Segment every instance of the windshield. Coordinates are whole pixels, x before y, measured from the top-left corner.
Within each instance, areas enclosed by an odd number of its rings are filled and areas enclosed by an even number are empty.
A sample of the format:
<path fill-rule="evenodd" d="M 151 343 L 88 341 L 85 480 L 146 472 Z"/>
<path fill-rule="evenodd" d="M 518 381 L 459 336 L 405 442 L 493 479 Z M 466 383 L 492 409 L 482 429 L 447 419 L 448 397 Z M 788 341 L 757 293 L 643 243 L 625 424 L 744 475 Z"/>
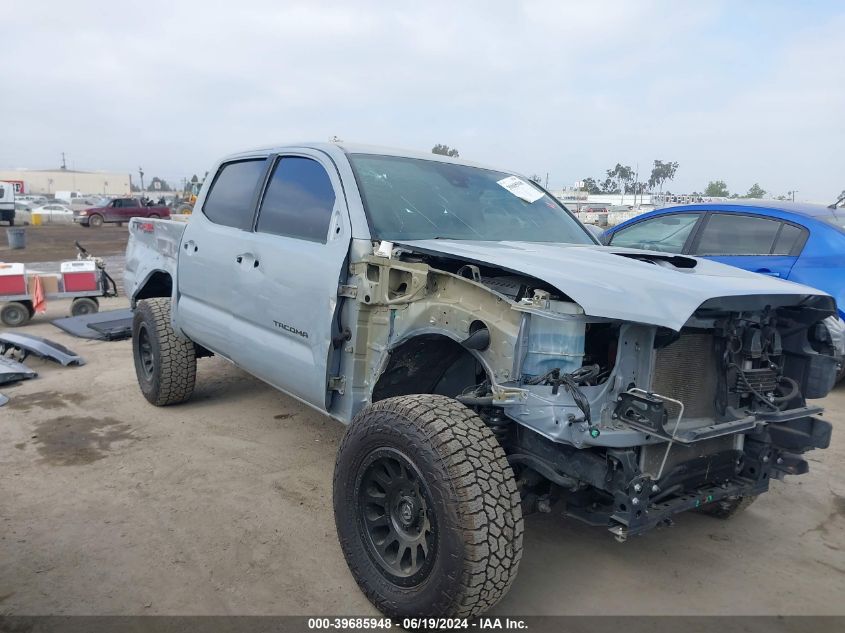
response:
<path fill-rule="evenodd" d="M 584 244 L 595 244 L 584 228 L 554 199 L 530 183 L 503 172 L 421 159 L 353 153 L 350 158 L 362 196 L 374 238 L 392 241 L 403 241 L 438 238 L 459 240 L 549 242 Z"/>

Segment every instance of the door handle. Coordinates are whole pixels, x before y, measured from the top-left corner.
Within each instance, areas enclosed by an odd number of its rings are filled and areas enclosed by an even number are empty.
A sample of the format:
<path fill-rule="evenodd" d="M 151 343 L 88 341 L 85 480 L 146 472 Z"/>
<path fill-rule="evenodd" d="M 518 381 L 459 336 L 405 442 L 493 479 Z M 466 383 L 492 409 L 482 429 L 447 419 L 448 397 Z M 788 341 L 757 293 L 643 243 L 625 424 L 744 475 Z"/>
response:
<path fill-rule="evenodd" d="M 759 268 L 761 269 L 757 269 L 753 272 L 769 275 L 769 276 L 780 277 L 781 273 L 780 272 L 772 271 L 771 269 L 767 268 Z"/>

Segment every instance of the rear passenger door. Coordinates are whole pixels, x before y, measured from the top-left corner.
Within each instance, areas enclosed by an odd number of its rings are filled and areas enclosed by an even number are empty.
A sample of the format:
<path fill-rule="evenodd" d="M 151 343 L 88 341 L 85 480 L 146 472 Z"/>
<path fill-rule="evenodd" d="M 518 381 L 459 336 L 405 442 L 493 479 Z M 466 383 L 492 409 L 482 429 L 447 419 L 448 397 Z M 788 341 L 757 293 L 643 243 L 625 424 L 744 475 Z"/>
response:
<path fill-rule="evenodd" d="M 707 258 L 754 272 L 785 279 L 787 278 L 807 238 L 807 231 L 802 227 L 773 218 L 743 214 L 713 212 L 708 215 L 692 246 L 691 254 Z"/>
<path fill-rule="evenodd" d="M 330 401 L 327 382 L 331 367 L 338 357 L 332 344 L 332 337 L 337 334 L 338 285 L 345 276 L 345 267 L 351 236 L 348 212 L 338 173 L 331 161 L 320 152 L 304 150 L 274 157 L 260 205 L 254 230 L 240 246 L 234 286 L 237 296 L 234 328 L 240 343 L 234 353 L 236 362 L 261 379 L 321 409 L 327 409 Z"/>
<path fill-rule="evenodd" d="M 248 242 L 259 192 L 266 172 L 266 157 L 260 157 L 223 163 L 218 169 L 199 210 L 194 213 L 183 234 L 178 261 L 178 292 L 177 296 L 180 328 L 192 339 L 222 356 L 234 360 L 234 351 L 239 343 L 235 338 L 233 311 L 238 300 L 235 286 L 240 280 L 238 258 Z"/>

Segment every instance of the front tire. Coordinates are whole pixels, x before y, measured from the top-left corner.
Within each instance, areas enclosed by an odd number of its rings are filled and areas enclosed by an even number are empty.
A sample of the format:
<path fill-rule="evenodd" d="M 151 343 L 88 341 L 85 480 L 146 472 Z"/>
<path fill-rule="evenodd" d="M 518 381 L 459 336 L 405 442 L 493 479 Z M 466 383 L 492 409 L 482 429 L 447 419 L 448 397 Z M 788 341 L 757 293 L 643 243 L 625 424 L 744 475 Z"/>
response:
<path fill-rule="evenodd" d="M 142 392 L 146 399 L 155 406 L 165 406 L 184 402 L 191 397 L 195 385 L 196 369 L 196 355 L 194 343 L 178 336 L 172 328 L 170 317 L 170 298 L 154 298 L 140 301 L 135 309 L 132 329 L 133 353 L 137 379 Z"/>
<path fill-rule="evenodd" d="M 519 493 L 504 451 L 490 430 L 474 412 L 451 398 L 435 395 L 414 395 L 385 399 L 364 409 L 348 428 L 338 452 L 334 476 L 334 510 L 338 536 L 346 561 L 361 590 L 378 609 L 390 617 L 474 617 L 491 608 L 506 594 L 516 576 L 522 553 L 523 523 Z"/>
<path fill-rule="evenodd" d="M 88 222 L 88 226 L 92 228 L 101 228 L 104 223 L 104 219 L 102 215 L 96 214 L 92 214 L 94 215 L 89 216 Z"/>

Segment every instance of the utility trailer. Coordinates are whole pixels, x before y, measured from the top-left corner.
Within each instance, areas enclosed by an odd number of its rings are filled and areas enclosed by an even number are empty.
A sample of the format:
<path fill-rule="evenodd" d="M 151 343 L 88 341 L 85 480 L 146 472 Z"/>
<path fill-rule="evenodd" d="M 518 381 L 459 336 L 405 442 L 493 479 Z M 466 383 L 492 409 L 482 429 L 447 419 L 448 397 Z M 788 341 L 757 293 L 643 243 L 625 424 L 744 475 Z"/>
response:
<path fill-rule="evenodd" d="M 34 271 L 27 271 L 24 263 L 0 263 L 0 302 L 4 303 L 0 311 L 0 322 L 9 327 L 19 327 L 27 324 L 35 314 L 36 294 L 36 285 L 39 280 L 45 300 L 72 299 L 70 312 L 72 316 L 96 313 L 99 309 L 99 297 L 117 296 L 115 281 L 108 275 L 101 259 L 89 256 L 83 247 L 76 245 L 80 251 L 79 259 L 60 263 L 60 273 L 42 273 Z"/>

